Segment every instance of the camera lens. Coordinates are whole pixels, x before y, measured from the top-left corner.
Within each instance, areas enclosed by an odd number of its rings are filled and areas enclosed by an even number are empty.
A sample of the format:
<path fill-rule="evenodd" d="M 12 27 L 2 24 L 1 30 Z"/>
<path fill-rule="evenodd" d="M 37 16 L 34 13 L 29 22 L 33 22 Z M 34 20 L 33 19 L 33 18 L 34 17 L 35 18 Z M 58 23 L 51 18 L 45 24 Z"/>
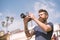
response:
<path fill-rule="evenodd" d="M 20 17 L 23 18 L 25 18 L 27 16 L 23 13 L 21 13 Z"/>

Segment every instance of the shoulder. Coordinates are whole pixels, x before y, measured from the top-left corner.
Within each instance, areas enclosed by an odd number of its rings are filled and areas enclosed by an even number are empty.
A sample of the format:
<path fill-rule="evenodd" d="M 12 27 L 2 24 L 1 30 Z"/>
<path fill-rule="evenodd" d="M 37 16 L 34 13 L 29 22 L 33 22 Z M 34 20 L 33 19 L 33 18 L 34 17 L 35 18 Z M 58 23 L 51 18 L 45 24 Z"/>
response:
<path fill-rule="evenodd" d="M 47 25 L 50 25 L 53 29 L 53 23 L 52 22 L 48 22 Z"/>
<path fill-rule="evenodd" d="M 46 23 L 49 25 L 53 25 L 53 23 L 51 22 Z"/>

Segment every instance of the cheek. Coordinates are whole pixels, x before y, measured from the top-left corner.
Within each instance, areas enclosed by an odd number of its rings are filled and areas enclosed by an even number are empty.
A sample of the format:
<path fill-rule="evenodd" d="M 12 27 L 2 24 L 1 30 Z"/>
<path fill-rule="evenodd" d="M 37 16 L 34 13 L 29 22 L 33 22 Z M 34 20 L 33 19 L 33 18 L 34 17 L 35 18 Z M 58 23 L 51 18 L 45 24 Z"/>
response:
<path fill-rule="evenodd" d="M 44 16 L 40 16 L 43 18 L 47 17 L 43 15 Z"/>

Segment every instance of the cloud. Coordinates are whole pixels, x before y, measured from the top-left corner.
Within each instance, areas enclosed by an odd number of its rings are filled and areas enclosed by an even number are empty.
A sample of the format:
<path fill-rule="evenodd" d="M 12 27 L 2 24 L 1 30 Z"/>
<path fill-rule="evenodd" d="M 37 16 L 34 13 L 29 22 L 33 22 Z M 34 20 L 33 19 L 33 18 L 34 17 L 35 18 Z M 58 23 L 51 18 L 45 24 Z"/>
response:
<path fill-rule="evenodd" d="M 35 11 L 37 11 L 39 8 L 40 2 L 36 2 L 34 6 Z"/>
<path fill-rule="evenodd" d="M 55 3 L 49 2 L 50 5 L 54 7 L 56 6 Z"/>
<path fill-rule="evenodd" d="M 51 12 L 54 11 L 55 4 L 53 2 L 49 2 L 43 1 L 44 2 L 39 1 L 41 2 L 35 2 L 34 6 L 34 10 L 37 11 L 40 9 L 45 9 Z"/>
<path fill-rule="evenodd" d="M 0 13 L 0 26 L 1 24 L 1 20 L 2 22 L 1 17 L 1 16 L 4 14 Z"/>
<path fill-rule="evenodd" d="M 56 18 L 60 18 L 60 12 L 58 12 L 53 16 Z"/>
<path fill-rule="evenodd" d="M 49 14 L 49 19 L 47 20 L 56 22 L 53 19 L 55 19 L 56 20 L 57 18 L 60 18 L 60 13 L 58 13 L 58 11 L 56 9 L 57 8 L 57 4 L 52 1 L 47 1 L 47 0 L 40 0 L 39 2 L 35 2 L 35 4 L 34 4 L 34 10 L 35 10 L 35 13 L 37 13 L 39 9 L 44 9 L 48 11 Z M 35 14 L 36 15 L 36 14 Z"/>
<path fill-rule="evenodd" d="M 0 13 L 0 16 L 2 16 L 2 13 Z"/>

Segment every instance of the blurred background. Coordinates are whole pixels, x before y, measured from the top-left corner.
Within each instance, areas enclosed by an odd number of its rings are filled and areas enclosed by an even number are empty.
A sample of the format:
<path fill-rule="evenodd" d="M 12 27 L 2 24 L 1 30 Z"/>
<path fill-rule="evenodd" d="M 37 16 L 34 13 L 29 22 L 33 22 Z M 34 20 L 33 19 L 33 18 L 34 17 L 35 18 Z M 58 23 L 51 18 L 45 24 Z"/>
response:
<path fill-rule="evenodd" d="M 54 33 L 53 32 L 52 39 L 53 39 L 53 37 L 56 37 L 57 38 L 57 40 L 60 40 L 59 38 L 60 38 L 60 21 L 59 21 L 60 20 L 60 0 L 0 0 L 0 40 L 5 40 L 6 39 L 6 40 L 25 40 L 25 39 L 27 40 L 25 36 L 25 33 L 24 33 L 24 24 L 23 24 L 23 19 L 20 16 L 21 13 L 27 14 L 26 12 L 33 12 L 34 15 L 37 17 L 38 17 L 38 11 L 39 9 L 44 9 L 48 11 L 49 14 L 48 22 L 52 22 L 54 24 Z M 34 21 L 29 22 L 29 25 L 28 26 L 29 26 L 30 31 L 31 29 L 34 28 L 35 25 L 35 22 Z M 33 40 L 34 39 L 34 35 L 33 38 L 31 40 Z M 20 35 L 19 37 L 18 35 Z M 23 36 L 21 36 L 22 34 Z M 9 37 L 7 38 L 7 36 Z M 17 36 L 18 36 L 18 37 Z"/>

